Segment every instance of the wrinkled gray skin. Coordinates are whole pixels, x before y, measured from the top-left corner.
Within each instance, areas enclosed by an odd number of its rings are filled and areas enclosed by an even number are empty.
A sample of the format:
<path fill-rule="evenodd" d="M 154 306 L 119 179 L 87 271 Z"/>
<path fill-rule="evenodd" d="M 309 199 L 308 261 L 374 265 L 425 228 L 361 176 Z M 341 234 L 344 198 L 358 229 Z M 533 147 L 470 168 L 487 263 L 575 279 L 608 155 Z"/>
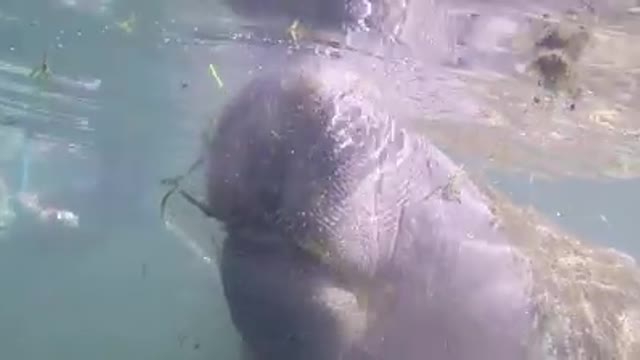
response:
<path fill-rule="evenodd" d="M 221 268 L 224 289 L 234 323 L 256 359 L 375 359 L 504 360 L 524 359 L 531 325 L 530 271 L 497 228 L 489 202 L 474 184 L 456 176 L 457 166 L 426 139 L 407 133 L 377 105 L 381 94 L 356 73 L 328 60 L 298 59 L 281 71 L 259 75 L 226 106 L 208 148 L 208 204 L 214 216 L 225 224 L 228 235 L 222 255 Z M 447 187 L 452 177 L 457 185 Z"/>

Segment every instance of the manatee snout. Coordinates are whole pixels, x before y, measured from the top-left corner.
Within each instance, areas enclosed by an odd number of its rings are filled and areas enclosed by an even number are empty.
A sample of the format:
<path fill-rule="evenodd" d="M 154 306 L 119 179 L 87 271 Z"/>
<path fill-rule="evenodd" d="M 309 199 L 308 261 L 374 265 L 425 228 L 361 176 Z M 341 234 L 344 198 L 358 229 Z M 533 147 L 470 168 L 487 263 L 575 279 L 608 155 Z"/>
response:
<path fill-rule="evenodd" d="M 269 239 L 268 230 L 264 229 L 260 234 L 253 234 L 251 239 L 244 238 L 245 234 L 231 232 L 224 247 L 221 265 L 221 272 L 224 292 L 228 301 L 230 312 L 233 322 L 242 335 L 252 359 L 269 360 L 284 359 L 338 359 L 345 340 L 341 328 L 341 317 L 351 311 L 352 304 L 343 302 L 350 296 L 347 292 L 331 285 L 331 281 L 320 267 L 296 253 L 294 249 L 284 246 L 273 245 L 277 240 Z M 323 296 L 326 292 L 333 289 L 339 290 L 332 298 L 342 303 L 338 309 L 333 308 L 323 300 Z"/>

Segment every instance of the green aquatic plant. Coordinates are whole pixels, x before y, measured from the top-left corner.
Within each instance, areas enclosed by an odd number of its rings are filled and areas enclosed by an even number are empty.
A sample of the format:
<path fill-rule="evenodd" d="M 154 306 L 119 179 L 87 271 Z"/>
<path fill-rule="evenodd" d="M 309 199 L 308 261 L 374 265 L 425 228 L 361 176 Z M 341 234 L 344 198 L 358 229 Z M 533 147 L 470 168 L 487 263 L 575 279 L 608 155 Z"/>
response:
<path fill-rule="evenodd" d="M 287 29 L 287 34 L 291 39 L 296 46 L 298 46 L 299 42 L 300 39 L 303 34 L 304 28 L 302 28 L 298 19 L 295 19 L 292 23 Z"/>
<path fill-rule="evenodd" d="M 29 77 L 35 80 L 41 86 L 48 84 L 52 77 L 51 67 L 48 62 L 47 55 L 47 51 L 45 51 L 42 58 L 42 62 L 38 65 L 34 67 L 29 75 Z"/>
<path fill-rule="evenodd" d="M 224 84 L 221 78 L 218 74 L 213 64 L 209 64 L 209 71 L 211 75 L 216 81 L 217 84 L 219 88 L 223 88 L 224 86 Z"/>
<path fill-rule="evenodd" d="M 46 50 L 43 54 L 42 61 L 38 66 L 34 67 L 30 74 L 29 73 L 29 77 L 37 79 L 47 79 L 51 77 L 51 69 L 48 62 L 47 57 L 47 52 Z"/>
<path fill-rule="evenodd" d="M 134 29 L 136 22 L 136 17 L 134 13 L 131 13 L 127 19 L 123 21 L 117 22 L 115 25 L 120 29 L 126 33 L 131 34 L 134 30 Z"/>

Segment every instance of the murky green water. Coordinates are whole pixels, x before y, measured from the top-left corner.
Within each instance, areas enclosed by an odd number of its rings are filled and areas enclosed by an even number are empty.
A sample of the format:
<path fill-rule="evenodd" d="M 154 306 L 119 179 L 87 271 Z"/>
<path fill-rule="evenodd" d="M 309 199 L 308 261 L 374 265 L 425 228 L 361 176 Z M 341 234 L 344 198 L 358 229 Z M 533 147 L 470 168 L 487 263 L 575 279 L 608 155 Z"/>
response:
<path fill-rule="evenodd" d="M 230 329 L 216 274 L 162 227 L 157 206 L 163 190 L 159 185 L 160 178 L 180 171 L 186 157 L 192 155 L 187 123 L 201 121 L 186 113 L 179 105 L 181 85 L 169 74 L 181 72 L 180 48 L 163 42 L 162 28 L 172 26 L 160 2 L 109 5 L 110 13 L 95 13 L 99 9 L 67 7 L 48 1 L 4 1 L 0 3 L 0 120 L 30 132 L 28 143 L 20 136 L 0 145 L 4 149 L 0 173 L 10 191 L 17 192 L 21 185 L 23 152 L 27 146 L 31 153 L 27 191 L 39 194 L 42 205 L 71 210 L 79 216 L 78 228 L 67 227 L 56 221 L 43 221 L 23 208 L 0 240 L 0 357 L 15 359 L 191 359 L 232 358 L 236 337 Z M 40 64 L 45 50 L 53 79 L 42 85 L 27 75 Z M 130 33 L 117 24 L 128 19 L 131 13 L 138 15 Z"/>
<path fill-rule="evenodd" d="M 203 123 L 245 77 L 251 60 L 243 55 L 221 57 L 207 44 L 195 44 L 179 34 L 193 33 L 193 24 L 213 28 L 226 26 L 215 4 L 205 6 L 199 2 L 145 1 L 136 2 L 97 0 L 0 0 L 0 125 L 0 178 L 7 186 L 0 189 L 0 196 L 14 196 L 20 190 L 39 194 L 40 206 L 67 210 L 78 216 L 78 227 L 40 219 L 37 213 L 18 207 L 0 230 L 0 357 L 4 359 L 237 359 L 237 337 L 231 327 L 215 269 L 189 250 L 175 233 L 168 231 L 160 220 L 158 202 L 164 191 L 158 180 L 184 170 L 193 158 Z M 636 180 L 591 181 L 570 179 L 550 181 L 499 175 L 500 184 L 517 202 L 532 204 L 584 238 L 613 246 L 640 257 L 637 217 L 640 183 Z M 43 82 L 29 76 L 33 68 L 42 68 L 43 53 L 52 76 Z M 207 72 L 208 63 L 215 63 L 225 79 L 225 88 L 221 90 Z M 11 207 L 0 197 L 0 217 Z"/>

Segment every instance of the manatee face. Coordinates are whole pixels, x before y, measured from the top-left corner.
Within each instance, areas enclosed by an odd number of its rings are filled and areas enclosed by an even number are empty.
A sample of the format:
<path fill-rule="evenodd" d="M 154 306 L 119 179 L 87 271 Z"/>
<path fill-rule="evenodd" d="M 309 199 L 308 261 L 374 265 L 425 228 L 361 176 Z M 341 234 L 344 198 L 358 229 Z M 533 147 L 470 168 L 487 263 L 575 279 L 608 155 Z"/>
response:
<path fill-rule="evenodd" d="M 378 106 L 381 95 L 363 79 L 331 62 L 304 60 L 281 71 L 263 75 L 249 84 L 224 110 L 208 148 L 207 201 L 213 215 L 225 225 L 228 234 L 222 255 L 221 272 L 226 296 L 234 323 L 257 359 L 424 359 L 427 355 L 435 359 L 450 360 L 476 359 L 497 360 L 524 359 L 532 321 L 530 296 L 531 276 L 527 265 L 499 231 L 487 198 L 459 173 L 454 163 L 426 140 L 406 132 Z"/>

